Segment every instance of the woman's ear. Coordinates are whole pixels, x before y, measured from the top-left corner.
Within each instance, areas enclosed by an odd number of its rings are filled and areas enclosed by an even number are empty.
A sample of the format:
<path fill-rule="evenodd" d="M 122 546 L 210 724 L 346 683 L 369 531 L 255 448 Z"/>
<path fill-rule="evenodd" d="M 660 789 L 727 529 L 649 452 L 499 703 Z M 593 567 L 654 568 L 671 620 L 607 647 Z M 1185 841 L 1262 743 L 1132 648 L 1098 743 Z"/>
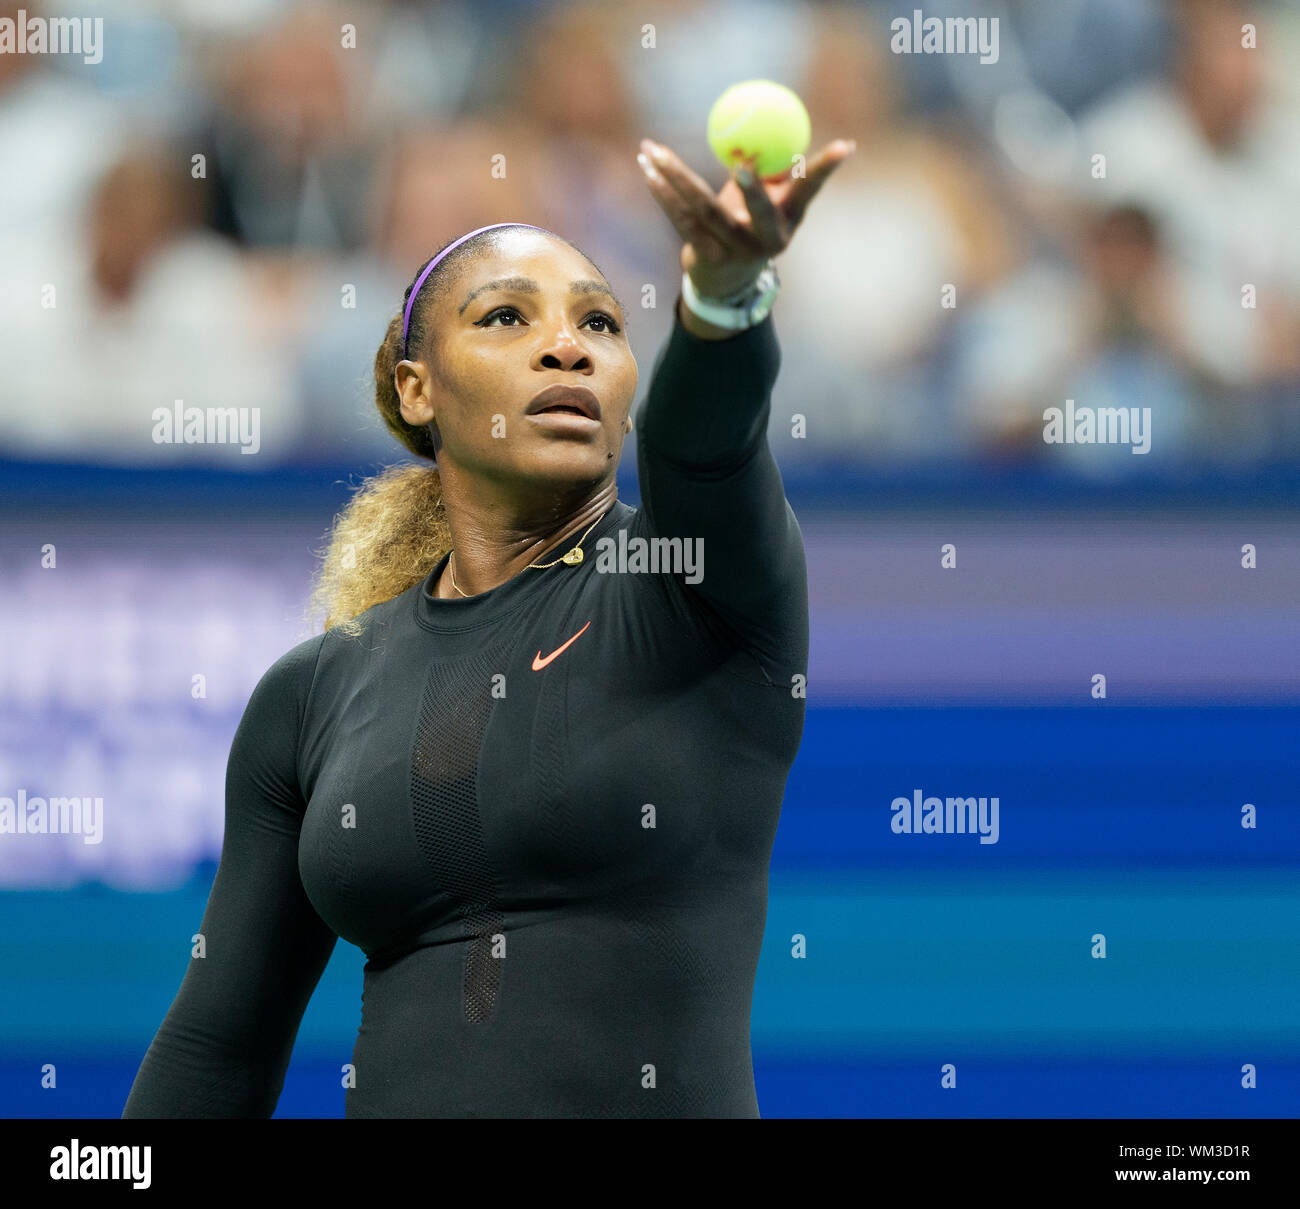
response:
<path fill-rule="evenodd" d="M 402 359 L 394 369 L 394 386 L 399 398 L 399 413 L 404 421 L 414 427 L 429 424 L 433 418 L 433 406 L 428 394 L 426 374 L 417 369 L 411 361 Z"/>

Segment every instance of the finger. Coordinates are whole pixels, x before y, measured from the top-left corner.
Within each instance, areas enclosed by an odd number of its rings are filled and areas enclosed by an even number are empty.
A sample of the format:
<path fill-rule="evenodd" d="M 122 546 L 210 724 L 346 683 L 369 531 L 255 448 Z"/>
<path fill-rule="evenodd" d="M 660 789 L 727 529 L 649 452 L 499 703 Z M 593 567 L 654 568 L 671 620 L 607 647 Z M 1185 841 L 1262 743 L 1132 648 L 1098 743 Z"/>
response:
<path fill-rule="evenodd" d="M 669 149 L 646 139 L 643 144 L 652 163 L 677 193 L 702 226 L 718 241 L 740 258 L 751 259 L 762 254 L 752 228 L 741 224 L 727 211 L 708 184 Z"/>
<path fill-rule="evenodd" d="M 747 258 L 754 256 L 753 232 L 730 212 L 714 193 L 709 185 L 668 151 L 669 158 L 658 160 L 657 165 L 665 180 L 698 226 L 708 231 L 712 239 L 730 251 L 731 255 Z"/>
<path fill-rule="evenodd" d="M 785 212 L 792 229 L 799 225 L 809 204 L 833 172 L 856 148 L 856 142 L 852 140 L 835 140 L 818 152 L 811 162 L 806 176 L 794 182 L 785 203 Z"/>
<path fill-rule="evenodd" d="M 637 156 L 645 174 L 649 188 L 682 240 L 694 244 L 697 252 L 705 259 L 718 261 L 726 258 L 725 249 L 712 232 L 700 221 L 698 216 L 686 203 L 676 191 L 645 157 Z"/>
<path fill-rule="evenodd" d="M 835 140 L 822 149 L 814 156 L 804 177 L 793 181 L 791 188 L 784 205 L 785 212 L 792 230 L 800 224 L 810 203 L 840 163 L 856 150 L 856 142 L 852 140 Z"/>
<path fill-rule="evenodd" d="M 720 260 L 724 258 L 723 248 L 710 232 L 703 226 L 677 193 L 647 159 L 638 155 L 646 175 L 647 181 L 653 195 L 683 242 L 693 244 L 701 257 L 711 260 Z"/>
<path fill-rule="evenodd" d="M 785 216 L 773 201 L 762 181 L 756 176 L 750 165 L 742 164 L 736 169 L 735 178 L 742 192 L 752 223 L 755 235 L 766 253 L 770 255 L 783 250 L 789 240 L 789 225 Z"/>

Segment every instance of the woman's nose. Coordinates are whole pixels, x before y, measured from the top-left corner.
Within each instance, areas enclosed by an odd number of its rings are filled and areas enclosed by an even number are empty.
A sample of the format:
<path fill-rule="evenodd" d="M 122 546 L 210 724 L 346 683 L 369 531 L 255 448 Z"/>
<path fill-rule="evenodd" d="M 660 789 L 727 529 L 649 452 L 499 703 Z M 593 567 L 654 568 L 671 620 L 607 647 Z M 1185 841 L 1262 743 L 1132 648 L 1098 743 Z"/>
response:
<path fill-rule="evenodd" d="M 550 341 L 544 346 L 542 356 L 543 362 L 547 367 L 569 369 L 576 367 L 586 360 L 587 355 L 585 349 L 569 326 L 565 326 L 554 333 Z"/>

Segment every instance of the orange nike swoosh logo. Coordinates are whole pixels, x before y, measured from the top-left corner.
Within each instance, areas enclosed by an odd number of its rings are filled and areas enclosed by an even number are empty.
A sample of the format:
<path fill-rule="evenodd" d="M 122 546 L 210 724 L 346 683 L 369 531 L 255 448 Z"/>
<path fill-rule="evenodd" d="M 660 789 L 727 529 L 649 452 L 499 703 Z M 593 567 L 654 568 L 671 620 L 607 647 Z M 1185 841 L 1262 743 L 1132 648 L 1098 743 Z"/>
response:
<path fill-rule="evenodd" d="M 591 624 L 590 619 L 582 628 L 563 644 L 543 659 L 539 649 L 532 662 L 532 670 L 542 670 L 577 639 Z"/>

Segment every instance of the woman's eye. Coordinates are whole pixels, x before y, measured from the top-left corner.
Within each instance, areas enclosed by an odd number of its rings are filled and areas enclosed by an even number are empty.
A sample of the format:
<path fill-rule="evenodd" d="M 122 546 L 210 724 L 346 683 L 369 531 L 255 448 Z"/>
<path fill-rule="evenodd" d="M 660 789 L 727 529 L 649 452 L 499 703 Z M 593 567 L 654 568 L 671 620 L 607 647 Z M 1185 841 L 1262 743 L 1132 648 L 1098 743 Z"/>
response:
<path fill-rule="evenodd" d="M 619 324 L 608 314 L 601 312 L 597 312 L 588 317 L 583 323 L 598 323 L 604 326 L 595 330 L 602 334 L 618 334 L 621 330 Z M 475 325 L 485 327 L 490 326 L 492 320 L 499 317 L 504 319 L 509 316 L 522 321 L 522 315 L 514 308 L 509 306 L 497 307 Z M 502 326 L 512 327 L 518 325 L 514 323 L 504 324 Z"/>
<path fill-rule="evenodd" d="M 521 318 L 518 312 L 512 307 L 500 307 L 493 310 L 478 323 L 477 326 L 487 326 L 494 317 L 501 316 L 512 315 L 516 318 Z M 513 324 L 504 326 L 515 326 Z"/>

